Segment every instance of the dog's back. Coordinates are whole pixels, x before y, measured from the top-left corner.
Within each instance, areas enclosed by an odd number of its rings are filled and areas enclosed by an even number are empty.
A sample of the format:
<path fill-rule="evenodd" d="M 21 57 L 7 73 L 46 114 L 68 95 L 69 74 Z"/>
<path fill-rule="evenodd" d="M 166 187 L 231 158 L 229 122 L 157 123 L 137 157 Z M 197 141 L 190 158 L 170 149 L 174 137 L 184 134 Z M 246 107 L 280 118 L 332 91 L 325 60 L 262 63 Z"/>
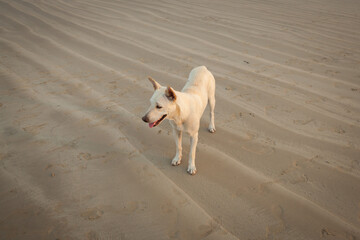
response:
<path fill-rule="evenodd" d="M 184 87 L 183 86 L 182 92 L 186 92 L 186 93 L 199 95 L 205 104 L 205 107 L 209 98 L 210 98 L 215 95 L 215 81 L 214 77 L 210 71 L 204 66 L 200 66 L 195 68 L 190 72 L 188 80 Z"/>

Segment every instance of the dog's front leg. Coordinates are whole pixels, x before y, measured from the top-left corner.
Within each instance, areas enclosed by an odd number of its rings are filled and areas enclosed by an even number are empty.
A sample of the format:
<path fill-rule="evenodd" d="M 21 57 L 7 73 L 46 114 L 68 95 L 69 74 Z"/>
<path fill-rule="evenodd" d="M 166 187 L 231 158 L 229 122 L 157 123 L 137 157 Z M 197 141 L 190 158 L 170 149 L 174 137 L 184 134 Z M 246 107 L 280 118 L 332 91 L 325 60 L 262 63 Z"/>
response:
<path fill-rule="evenodd" d="M 190 149 L 189 160 L 187 172 L 192 175 L 196 174 L 195 158 L 196 150 L 198 139 L 198 132 L 196 132 L 196 133 L 190 136 Z"/>
<path fill-rule="evenodd" d="M 172 161 L 172 165 L 175 166 L 179 165 L 181 163 L 182 153 L 182 131 L 177 130 L 174 126 L 173 129 L 173 133 L 176 145 L 176 154 Z"/>

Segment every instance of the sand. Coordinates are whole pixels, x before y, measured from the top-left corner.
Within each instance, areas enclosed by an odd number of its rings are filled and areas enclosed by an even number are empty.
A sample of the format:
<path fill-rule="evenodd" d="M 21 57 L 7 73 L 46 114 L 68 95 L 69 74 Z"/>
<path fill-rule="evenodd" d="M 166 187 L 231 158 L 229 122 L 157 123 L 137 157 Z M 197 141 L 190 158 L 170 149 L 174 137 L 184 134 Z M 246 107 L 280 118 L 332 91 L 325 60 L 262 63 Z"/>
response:
<path fill-rule="evenodd" d="M 87 0 L 17 1 L 0 0 L 0 239 L 217 239 L 360 239 L 360 5 L 358 0 L 332 1 L 317 0 L 303 1 L 288 0 L 258 1 L 144 1 Z M 198 172 L 194 177 L 186 173 L 190 138 L 184 137 L 184 158 L 181 166 L 173 167 L 170 163 L 175 151 L 171 128 L 167 120 L 152 130 L 141 120 L 153 91 L 146 77 L 151 76 L 160 83 L 181 91 L 191 69 L 203 64 L 216 76 L 215 135 L 207 132 L 209 109 L 205 111 L 201 124 L 196 160 Z"/>

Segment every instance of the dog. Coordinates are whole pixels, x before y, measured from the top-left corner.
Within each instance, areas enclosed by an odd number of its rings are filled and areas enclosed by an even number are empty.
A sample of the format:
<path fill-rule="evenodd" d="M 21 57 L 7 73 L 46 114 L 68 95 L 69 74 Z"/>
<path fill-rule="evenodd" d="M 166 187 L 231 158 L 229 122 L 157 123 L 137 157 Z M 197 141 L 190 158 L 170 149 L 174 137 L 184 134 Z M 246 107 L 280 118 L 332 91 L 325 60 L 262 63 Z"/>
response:
<path fill-rule="evenodd" d="M 142 118 L 144 122 L 148 123 L 150 128 L 157 127 L 164 119 L 168 119 L 172 127 L 176 146 L 176 154 L 170 163 L 174 166 L 180 165 L 182 158 L 182 132 L 186 132 L 190 137 L 190 151 L 187 172 L 192 175 L 196 174 L 197 170 L 195 164 L 195 156 L 198 139 L 198 132 L 200 124 L 200 120 L 206 107 L 208 102 L 210 106 L 210 123 L 208 129 L 211 133 L 216 132 L 214 120 L 215 96 L 215 79 L 211 72 L 204 66 L 194 68 L 190 73 L 188 80 L 181 92 L 174 90 L 171 86 L 163 87 L 152 78 L 148 78 L 152 84 L 154 89 L 154 92 L 150 100 L 150 106 L 147 112 Z"/>

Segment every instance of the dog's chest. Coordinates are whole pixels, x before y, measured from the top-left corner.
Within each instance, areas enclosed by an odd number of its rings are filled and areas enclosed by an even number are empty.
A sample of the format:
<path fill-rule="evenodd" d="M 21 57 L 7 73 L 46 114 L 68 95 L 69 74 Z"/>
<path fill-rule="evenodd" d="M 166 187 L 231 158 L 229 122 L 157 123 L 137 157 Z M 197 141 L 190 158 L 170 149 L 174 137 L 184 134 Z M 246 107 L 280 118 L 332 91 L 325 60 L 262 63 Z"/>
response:
<path fill-rule="evenodd" d="M 182 125 L 175 125 L 175 128 L 179 131 L 183 131 L 184 130 L 184 126 Z"/>
<path fill-rule="evenodd" d="M 184 131 L 184 125 L 183 124 L 177 125 L 173 120 L 169 120 L 171 126 L 175 129 L 179 131 Z"/>

